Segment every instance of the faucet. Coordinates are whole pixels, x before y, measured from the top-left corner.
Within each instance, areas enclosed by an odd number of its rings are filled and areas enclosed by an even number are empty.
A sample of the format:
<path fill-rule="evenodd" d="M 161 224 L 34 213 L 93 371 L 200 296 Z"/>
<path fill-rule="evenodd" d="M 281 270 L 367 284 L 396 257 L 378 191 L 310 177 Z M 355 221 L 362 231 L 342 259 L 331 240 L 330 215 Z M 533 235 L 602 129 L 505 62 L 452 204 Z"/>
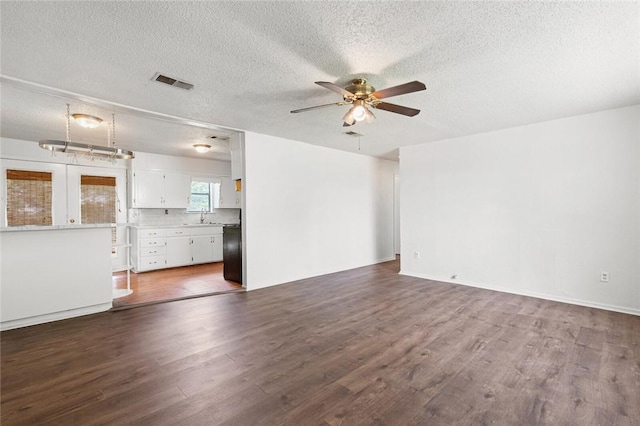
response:
<path fill-rule="evenodd" d="M 200 223 L 203 224 L 205 219 L 205 210 L 203 207 L 201 210 Z"/>

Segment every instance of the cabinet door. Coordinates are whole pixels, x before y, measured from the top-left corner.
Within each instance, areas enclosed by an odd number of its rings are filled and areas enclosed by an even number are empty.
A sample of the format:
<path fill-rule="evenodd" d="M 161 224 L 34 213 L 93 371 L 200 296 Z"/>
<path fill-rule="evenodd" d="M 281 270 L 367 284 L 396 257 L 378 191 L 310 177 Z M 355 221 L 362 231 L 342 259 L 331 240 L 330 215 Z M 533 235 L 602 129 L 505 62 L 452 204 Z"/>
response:
<path fill-rule="evenodd" d="M 171 237 L 166 239 L 166 267 L 174 267 L 188 265 L 192 263 L 191 246 L 191 236 L 184 236 L 182 237 Z"/>
<path fill-rule="evenodd" d="M 235 187 L 235 181 L 230 178 L 225 177 L 221 179 L 220 191 L 219 208 L 238 208 Z"/>
<path fill-rule="evenodd" d="M 190 203 L 191 185 L 191 178 L 189 174 L 177 172 L 170 172 L 168 171 L 164 173 L 164 208 L 188 208 Z"/>
<path fill-rule="evenodd" d="M 194 264 L 214 262 L 213 245 L 213 235 L 197 235 L 192 237 L 192 255 Z"/>
<path fill-rule="evenodd" d="M 133 173 L 132 185 L 133 185 L 132 191 L 133 195 L 132 202 L 132 207 L 160 208 L 164 207 L 164 172 L 160 171 L 140 170 L 135 170 Z"/>
<path fill-rule="evenodd" d="M 215 262 L 223 261 L 223 234 L 212 235 L 212 261 Z"/>
<path fill-rule="evenodd" d="M 231 161 L 231 179 L 236 180 L 242 179 L 243 171 L 243 155 L 242 142 L 240 139 L 242 136 L 238 134 L 233 136 L 232 135 L 229 143 L 230 147 Z"/>

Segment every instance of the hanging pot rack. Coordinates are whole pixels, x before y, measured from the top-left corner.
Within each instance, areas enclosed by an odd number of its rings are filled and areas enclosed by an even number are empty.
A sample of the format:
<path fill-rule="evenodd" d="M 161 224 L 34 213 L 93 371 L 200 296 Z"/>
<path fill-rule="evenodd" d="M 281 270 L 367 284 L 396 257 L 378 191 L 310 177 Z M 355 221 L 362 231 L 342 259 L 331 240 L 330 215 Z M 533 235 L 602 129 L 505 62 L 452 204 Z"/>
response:
<path fill-rule="evenodd" d="M 92 159 L 97 158 L 110 160 L 123 159 L 134 159 L 134 152 L 115 147 L 115 114 L 112 114 L 112 121 L 109 136 L 108 146 L 103 146 L 80 143 L 70 141 L 70 107 L 67 103 L 66 126 L 66 141 L 56 140 L 43 140 L 39 141 L 39 146 L 50 151 L 54 154 L 58 152 L 74 155 L 79 155 L 88 157 Z"/>

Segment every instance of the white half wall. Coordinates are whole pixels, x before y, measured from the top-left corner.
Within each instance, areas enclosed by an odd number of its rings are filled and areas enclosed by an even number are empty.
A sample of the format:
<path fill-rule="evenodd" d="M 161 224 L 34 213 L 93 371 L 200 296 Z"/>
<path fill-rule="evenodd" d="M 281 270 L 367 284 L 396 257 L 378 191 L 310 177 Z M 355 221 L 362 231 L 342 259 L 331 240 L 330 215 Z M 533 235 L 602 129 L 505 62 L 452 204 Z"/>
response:
<path fill-rule="evenodd" d="M 45 230 L 6 230 L 0 233 L 0 329 L 4 330 L 84 315 L 108 310 L 112 307 L 111 252 L 111 230 L 110 226 L 90 225 L 85 227 L 79 226 L 60 229 L 49 228 Z"/>
<path fill-rule="evenodd" d="M 247 270 L 245 276 L 246 289 L 251 290 L 394 259 L 393 218 L 394 175 L 397 171 L 397 163 L 389 161 L 254 133 L 245 133 L 245 179 L 243 183 L 244 201 L 243 222 L 244 252 Z"/>
<path fill-rule="evenodd" d="M 400 148 L 401 195 L 401 273 L 424 278 L 470 285 L 631 313 L 640 314 L 640 105 L 628 107 L 487 133 Z M 609 282 L 601 282 L 601 271 L 609 274 Z"/>

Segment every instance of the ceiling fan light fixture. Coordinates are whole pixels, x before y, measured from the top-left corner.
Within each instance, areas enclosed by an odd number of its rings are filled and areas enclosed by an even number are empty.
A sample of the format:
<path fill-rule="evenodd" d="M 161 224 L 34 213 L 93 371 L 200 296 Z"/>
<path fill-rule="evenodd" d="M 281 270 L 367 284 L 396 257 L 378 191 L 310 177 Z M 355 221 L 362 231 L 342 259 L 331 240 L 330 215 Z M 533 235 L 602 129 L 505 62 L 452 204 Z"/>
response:
<path fill-rule="evenodd" d="M 365 109 L 366 113 L 365 120 L 367 123 L 371 123 L 376 120 L 374 119 L 376 118 L 372 111 L 366 108 Z"/>
<path fill-rule="evenodd" d="M 364 121 L 367 115 L 367 110 L 364 104 L 364 101 L 359 100 L 352 108 L 352 114 L 355 120 L 358 121 Z"/>
<path fill-rule="evenodd" d="M 355 122 L 356 121 L 353 115 L 353 107 L 348 110 L 348 111 L 343 117 L 343 122 L 347 125 L 353 125 Z"/>
<path fill-rule="evenodd" d="M 198 153 L 205 153 L 209 151 L 211 147 L 211 145 L 207 144 L 194 144 L 193 146 Z"/>
<path fill-rule="evenodd" d="M 73 119 L 82 127 L 87 128 L 95 128 L 99 126 L 103 120 L 98 117 L 90 115 L 77 113 L 72 115 Z"/>

